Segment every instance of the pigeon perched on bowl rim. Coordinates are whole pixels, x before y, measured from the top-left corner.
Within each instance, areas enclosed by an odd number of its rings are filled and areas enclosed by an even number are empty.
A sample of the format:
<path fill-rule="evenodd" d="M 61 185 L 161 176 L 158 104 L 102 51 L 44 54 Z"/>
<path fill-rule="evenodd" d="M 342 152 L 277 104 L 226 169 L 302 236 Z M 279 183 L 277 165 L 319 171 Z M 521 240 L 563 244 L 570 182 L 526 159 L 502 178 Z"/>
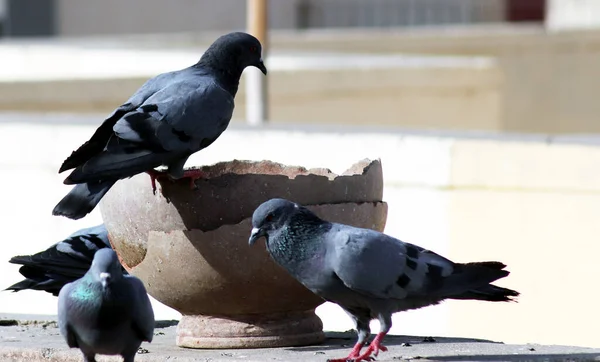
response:
<path fill-rule="evenodd" d="M 195 180 L 203 176 L 199 169 L 183 170 L 189 156 L 211 145 L 228 127 L 234 110 L 234 100 L 243 70 L 249 66 L 258 67 L 266 76 L 267 70 L 262 58 L 262 47 L 260 41 L 250 34 L 239 32 L 233 32 L 220 37 L 210 45 L 195 65 L 179 70 L 161 74 L 147 81 L 124 103 L 120 106 L 102 123 L 89 140 L 72 153 L 61 165 L 59 172 L 74 169 L 63 182 L 68 185 L 75 185 L 71 190 L 53 209 L 53 214 L 79 220 L 93 210 L 103 197 L 117 181 L 144 172 L 150 174 L 152 187 L 155 193 L 157 178 L 178 179 L 185 177 L 190 178 L 190 186 L 195 188 Z M 156 167 L 167 167 L 166 173 L 157 171 Z"/>

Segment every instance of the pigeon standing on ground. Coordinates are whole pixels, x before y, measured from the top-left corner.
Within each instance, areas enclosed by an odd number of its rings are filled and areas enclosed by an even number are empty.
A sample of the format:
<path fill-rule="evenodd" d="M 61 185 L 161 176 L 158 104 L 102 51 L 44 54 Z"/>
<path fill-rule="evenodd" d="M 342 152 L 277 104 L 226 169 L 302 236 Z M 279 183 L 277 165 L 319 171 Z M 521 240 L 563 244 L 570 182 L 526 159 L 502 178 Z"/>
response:
<path fill-rule="evenodd" d="M 380 343 L 393 324 L 391 318 L 393 313 L 437 304 L 446 299 L 468 299 L 488 301 L 511 301 L 520 294 L 516 291 L 489 284 L 510 274 L 501 262 L 455 263 L 433 252 L 412 244 L 406 243 L 377 231 L 328 222 L 319 218 L 306 208 L 284 199 L 272 199 L 258 206 L 253 215 L 252 222 L 253 228 L 249 240 L 250 246 L 264 235 L 267 249 L 274 260 L 311 291 L 326 300 L 340 305 L 354 320 L 358 334 L 358 341 L 347 358 L 332 360 L 336 362 L 351 361 L 366 361 L 386 349 Z M 377 318 L 381 326 L 380 331 L 364 353 L 360 353 L 370 333 L 369 321 Z"/>
<path fill-rule="evenodd" d="M 81 278 L 91 266 L 95 252 L 104 248 L 112 248 L 109 242 L 106 228 L 103 224 L 96 226 L 79 230 L 63 240 L 53 245 L 44 251 L 31 255 L 15 256 L 10 259 L 10 263 L 21 265 L 19 271 L 25 279 L 5 289 L 16 292 L 27 289 L 44 291 L 58 297 L 60 289 L 66 284 Z"/>
<path fill-rule="evenodd" d="M 95 362 L 95 354 L 114 355 L 121 355 L 125 362 L 133 362 L 138 349 L 143 341 L 152 342 L 155 320 L 150 301 L 143 283 L 134 276 L 123 275 L 116 253 L 111 249 L 105 248 L 96 252 L 90 269 L 82 278 L 65 285 L 59 293 L 58 306 L 58 321 L 60 332 L 70 348 L 79 348 L 83 354 L 85 362 Z"/>
<path fill-rule="evenodd" d="M 91 138 L 68 157 L 59 169 L 59 173 L 70 169 L 74 169 L 64 181 L 67 185 L 77 184 L 53 209 L 53 215 L 59 215 L 74 219 L 82 218 L 94 209 L 102 198 L 117 181 L 144 172 L 150 173 L 153 191 L 157 191 L 155 181 L 158 176 L 174 179 L 189 177 L 192 184 L 203 175 L 197 170 L 182 170 L 190 155 L 211 145 L 228 126 L 234 109 L 234 100 L 243 70 L 249 66 L 258 67 L 266 76 L 267 70 L 261 57 L 262 49 L 260 42 L 253 36 L 238 31 L 219 37 L 204 53 L 198 63 L 182 70 L 161 74 L 149 80 L 126 102 L 114 111 L 95 132 Z M 167 174 L 153 170 L 161 165 L 168 167 Z"/>

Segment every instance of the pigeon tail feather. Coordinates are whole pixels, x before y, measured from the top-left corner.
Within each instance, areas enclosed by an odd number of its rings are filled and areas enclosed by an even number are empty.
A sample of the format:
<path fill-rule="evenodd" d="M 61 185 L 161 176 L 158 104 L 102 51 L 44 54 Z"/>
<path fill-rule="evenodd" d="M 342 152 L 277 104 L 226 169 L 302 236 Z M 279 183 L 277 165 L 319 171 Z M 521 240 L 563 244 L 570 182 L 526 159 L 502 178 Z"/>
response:
<path fill-rule="evenodd" d="M 452 296 L 451 299 L 468 300 L 478 300 L 496 302 L 501 302 L 516 301 L 515 297 L 517 297 L 521 294 L 517 291 L 489 284 L 483 287 L 472 290 L 466 292 L 456 296 Z"/>
<path fill-rule="evenodd" d="M 494 261 L 487 261 L 485 262 L 476 262 L 461 264 L 456 264 L 455 274 L 448 277 L 449 287 L 448 294 L 448 298 L 455 299 L 470 299 L 490 301 L 512 301 L 514 297 L 519 296 L 519 292 L 513 290 L 492 285 L 491 283 L 507 276 L 511 273 L 505 270 L 506 265 L 500 262 Z M 465 292 L 452 293 L 452 286 L 457 286 L 459 289 L 461 285 L 464 287 L 472 287 Z"/>
<path fill-rule="evenodd" d="M 472 263 L 458 263 L 454 264 L 454 270 L 452 274 L 446 276 L 434 283 L 435 287 L 430 293 L 447 298 L 451 298 L 462 293 L 484 287 L 497 280 L 507 276 L 511 273 L 503 269 L 506 265 L 499 262 L 474 262 Z"/>
<path fill-rule="evenodd" d="M 92 211 L 117 180 L 107 180 L 97 183 L 85 183 L 76 185 L 55 207 L 52 213 L 53 215 L 64 216 L 74 220 L 82 218 Z"/>

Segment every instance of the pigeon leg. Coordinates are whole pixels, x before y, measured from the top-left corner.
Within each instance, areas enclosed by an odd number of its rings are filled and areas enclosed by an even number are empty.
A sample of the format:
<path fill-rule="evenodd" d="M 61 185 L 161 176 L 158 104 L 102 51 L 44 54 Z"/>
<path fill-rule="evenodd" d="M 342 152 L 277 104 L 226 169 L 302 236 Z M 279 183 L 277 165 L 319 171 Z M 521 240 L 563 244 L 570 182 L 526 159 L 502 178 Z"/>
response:
<path fill-rule="evenodd" d="M 84 362 L 96 362 L 95 355 L 95 353 L 84 353 Z"/>
<path fill-rule="evenodd" d="M 387 351 L 387 347 L 383 346 L 381 343 L 386 334 L 388 333 L 392 325 L 391 314 L 387 313 L 380 313 L 378 317 L 380 324 L 380 331 L 373 340 L 365 352 L 361 355 L 357 357 L 356 362 L 361 361 L 365 361 L 372 360 L 371 354 L 377 356 L 380 351 Z"/>
<path fill-rule="evenodd" d="M 361 349 L 363 348 L 367 339 L 370 334 L 370 328 L 369 323 L 370 321 L 369 314 L 363 315 L 359 315 L 351 313 L 347 311 L 347 312 L 355 322 L 358 338 L 356 343 L 348 356 L 349 357 L 338 359 L 331 359 L 327 362 L 334 362 L 361 361 L 359 358 Z M 367 359 L 368 361 L 372 359 Z"/>
<path fill-rule="evenodd" d="M 363 354 L 359 356 L 354 360 L 355 362 L 372 360 L 371 354 L 377 356 L 380 351 L 387 351 L 387 347 L 381 345 L 381 341 L 382 341 L 386 334 L 385 332 L 381 332 L 377 334 L 377 335 Z"/>
<path fill-rule="evenodd" d="M 162 172 L 152 169 L 145 172 L 150 175 L 151 180 L 151 184 L 153 192 L 153 194 L 156 194 L 156 190 L 157 188 L 156 184 L 156 180 L 161 179 L 167 179 L 171 181 L 175 181 L 175 178 L 171 177 L 168 172 Z M 204 173 L 200 170 L 196 169 L 189 170 L 184 170 L 182 178 L 188 178 L 190 181 L 190 189 L 194 190 L 196 188 L 195 181 L 204 177 Z"/>
<path fill-rule="evenodd" d="M 148 171 L 145 172 L 150 176 L 151 179 L 151 183 L 152 189 L 154 196 L 156 193 L 157 188 L 156 184 L 156 180 L 162 178 L 168 178 L 168 177 L 167 173 L 158 171 L 152 169 Z"/>
<path fill-rule="evenodd" d="M 134 362 L 135 354 L 135 353 L 132 354 L 130 353 L 126 354 L 124 354 L 122 355 L 123 359 L 123 362 Z"/>
<path fill-rule="evenodd" d="M 204 173 L 201 170 L 197 169 L 190 169 L 184 171 L 183 176 L 185 178 L 189 178 L 190 180 L 190 189 L 194 190 L 196 187 L 195 181 L 204 177 L 205 177 Z"/>

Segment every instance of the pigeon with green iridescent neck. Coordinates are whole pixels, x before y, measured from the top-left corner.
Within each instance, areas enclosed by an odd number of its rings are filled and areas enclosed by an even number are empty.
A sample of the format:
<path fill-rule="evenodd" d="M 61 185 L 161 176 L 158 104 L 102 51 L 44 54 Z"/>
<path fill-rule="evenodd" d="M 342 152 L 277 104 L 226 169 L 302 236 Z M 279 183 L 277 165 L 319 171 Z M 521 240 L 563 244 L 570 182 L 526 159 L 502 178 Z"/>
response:
<path fill-rule="evenodd" d="M 258 206 L 253 215 L 252 222 L 253 227 L 249 241 L 251 245 L 264 235 L 267 249 L 272 258 L 307 288 L 324 299 L 340 305 L 354 320 L 358 334 L 358 340 L 348 357 L 329 361 L 334 362 L 357 361 L 369 361 L 381 351 L 387 350 L 380 343 L 391 327 L 393 313 L 437 304 L 446 299 L 467 299 L 498 302 L 512 300 L 520 294 L 513 290 L 496 286 L 491 283 L 508 275 L 504 264 L 494 261 L 489 262 L 455 263 L 433 252 L 412 244 L 406 243 L 377 231 L 324 221 L 306 208 L 284 199 L 272 199 Z M 379 319 L 380 331 L 365 351 L 360 353 L 370 334 L 369 322 L 373 319 Z"/>
<path fill-rule="evenodd" d="M 96 251 L 91 267 L 82 278 L 65 285 L 59 293 L 58 308 L 58 321 L 60 332 L 70 348 L 79 348 L 83 354 L 85 362 L 94 362 L 96 354 L 109 355 L 121 355 L 125 362 L 133 362 L 138 349 L 143 341 L 152 342 L 155 321 L 152 307 L 144 285 L 139 279 L 130 275 L 123 275 L 116 253 L 112 249 L 106 248 Z"/>

